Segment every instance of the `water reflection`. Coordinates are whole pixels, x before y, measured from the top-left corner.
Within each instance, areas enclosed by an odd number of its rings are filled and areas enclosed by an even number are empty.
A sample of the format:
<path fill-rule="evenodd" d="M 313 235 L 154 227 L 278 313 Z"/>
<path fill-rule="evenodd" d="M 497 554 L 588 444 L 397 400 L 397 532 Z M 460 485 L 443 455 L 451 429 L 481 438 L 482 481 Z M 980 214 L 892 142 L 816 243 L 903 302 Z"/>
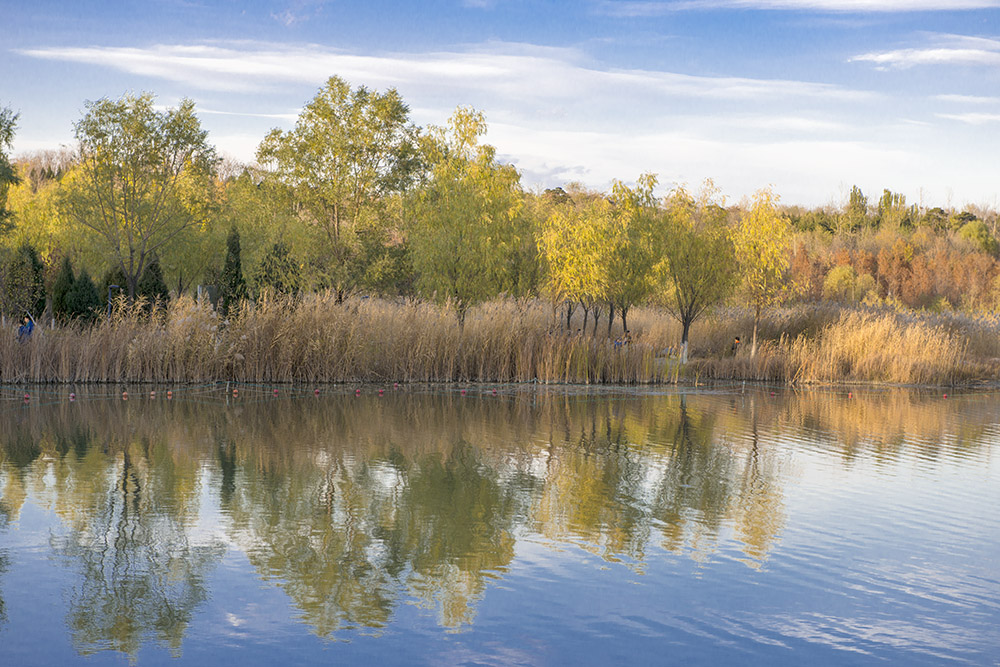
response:
<path fill-rule="evenodd" d="M 771 396 L 767 392 L 735 393 L 594 394 L 580 391 L 521 391 L 497 397 L 413 389 L 382 397 L 341 395 L 263 400 L 208 394 L 186 400 L 86 400 L 6 410 L 0 414 L 1 529 L 17 516 L 28 495 L 58 515 L 65 530 L 51 537 L 51 550 L 76 576 L 67 597 L 66 622 L 79 653 L 111 649 L 135 656 L 145 641 L 157 641 L 178 653 L 196 610 L 212 595 L 207 582 L 228 548 L 241 550 L 260 576 L 280 586 L 315 633 L 327 638 L 352 628 L 377 633 L 389 625 L 400 604 L 413 603 L 434 612 L 441 627 L 458 631 L 471 625 L 490 582 L 503 578 L 514 562 L 519 539 L 527 534 L 554 544 L 572 544 L 641 574 L 661 549 L 706 563 L 722 548 L 735 545 L 748 568 L 765 568 L 787 522 L 786 486 L 793 478 L 788 447 L 814 448 L 848 467 L 867 457 L 889 466 L 905 455 L 929 461 L 966 456 L 983 442 L 997 417 L 994 405 L 973 395 L 947 402 L 901 390 L 848 398 L 845 392 Z M 0 549 L 0 585 L 8 556 Z M 0 587 L 0 624 L 5 611 Z"/>

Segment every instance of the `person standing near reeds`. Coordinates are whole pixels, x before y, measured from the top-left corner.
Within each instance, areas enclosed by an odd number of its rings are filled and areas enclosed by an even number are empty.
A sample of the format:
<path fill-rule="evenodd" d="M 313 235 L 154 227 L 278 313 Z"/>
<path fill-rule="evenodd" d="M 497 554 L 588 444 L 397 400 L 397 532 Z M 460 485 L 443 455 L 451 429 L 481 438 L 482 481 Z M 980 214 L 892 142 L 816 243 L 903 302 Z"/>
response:
<path fill-rule="evenodd" d="M 34 327 L 34 323 L 32 319 L 29 315 L 25 315 L 22 324 L 19 328 L 17 338 L 19 342 L 24 343 L 30 340 Z"/>

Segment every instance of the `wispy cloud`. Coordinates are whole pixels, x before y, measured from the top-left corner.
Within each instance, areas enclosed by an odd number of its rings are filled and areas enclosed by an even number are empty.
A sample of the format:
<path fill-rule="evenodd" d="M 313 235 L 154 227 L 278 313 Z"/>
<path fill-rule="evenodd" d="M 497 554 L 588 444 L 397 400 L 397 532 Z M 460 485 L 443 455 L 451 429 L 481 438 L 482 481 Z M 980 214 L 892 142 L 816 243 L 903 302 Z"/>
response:
<path fill-rule="evenodd" d="M 826 99 L 847 101 L 871 98 L 873 94 L 824 83 L 789 80 L 697 76 L 673 72 L 636 69 L 603 69 L 590 63 L 576 50 L 505 43 L 491 43 L 466 50 L 417 54 L 395 53 L 376 55 L 349 53 L 315 45 L 289 46 L 266 44 L 243 44 L 159 45 L 146 48 L 110 47 L 48 47 L 19 51 L 24 55 L 42 59 L 89 64 L 179 83 L 205 90 L 245 92 L 264 91 L 292 83 L 320 84 L 334 72 L 349 80 L 375 86 L 400 86 L 439 91 L 448 89 L 516 96 L 526 101 L 600 99 L 623 95 L 633 98 L 658 98 L 672 102 L 676 97 L 725 100 Z"/>
<path fill-rule="evenodd" d="M 1000 40 L 988 38 L 953 35 L 933 35 L 929 46 L 867 53 L 850 58 L 850 62 L 870 62 L 882 69 L 897 68 L 901 69 L 926 65 L 959 65 L 992 66 L 1000 65 Z"/>
<path fill-rule="evenodd" d="M 987 9 L 1000 7 L 1000 0 L 660 0 L 627 0 L 621 1 L 607 0 L 599 4 L 599 11 L 608 15 L 622 17 L 644 17 L 664 15 L 674 12 L 731 9 L 813 11 L 837 13 L 872 12 L 912 12 Z"/>
<path fill-rule="evenodd" d="M 1000 104 L 1000 97 L 979 96 L 952 94 L 941 94 L 933 98 L 939 101 L 948 103 L 981 105 Z"/>
<path fill-rule="evenodd" d="M 1000 114 L 996 113 L 965 113 L 961 114 L 937 114 L 938 117 L 953 120 L 972 125 L 983 125 L 995 123 L 1000 123 Z"/>

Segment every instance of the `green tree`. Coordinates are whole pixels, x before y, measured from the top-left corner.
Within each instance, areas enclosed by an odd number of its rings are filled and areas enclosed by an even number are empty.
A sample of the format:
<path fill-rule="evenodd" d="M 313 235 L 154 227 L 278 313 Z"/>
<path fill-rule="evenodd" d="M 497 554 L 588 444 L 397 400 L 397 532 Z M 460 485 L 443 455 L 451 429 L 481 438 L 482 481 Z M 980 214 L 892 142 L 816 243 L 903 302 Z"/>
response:
<path fill-rule="evenodd" d="M 612 197 L 615 209 L 606 243 L 604 257 L 608 299 L 610 306 L 608 331 L 610 336 L 616 308 L 619 312 L 624 330 L 628 331 L 627 316 L 630 308 L 644 299 L 650 292 L 653 286 L 653 268 L 660 259 L 656 228 L 662 221 L 662 213 L 653 192 L 658 180 L 653 173 L 640 176 L 635 187 L 630 188 L 617 180 L 612 186 Z"/>
<path fill-rule="evenodd" d="M 848 202 L 843 214 L 843 227 L 844 231 L 854 232 L 858 231 L 869 224 L 868 207 L 868 198 L 857 185 L 853 185 L 851 190 Z"/>
<path fill-rule="evenodd" d="M 116 101 L 105 99 L 87 103 L 85 116 L 75 124 L 75 135 L 79 145 L 79 166 L 64 179 L 66 194 L 62 206 L 74 221 L 95 233 L 112 259 L 122 270 L 129 297 L 135 297 L 139 281 L 148 263 L 188 228 L 204 221 L 205 201 L 210 197 L 213 174 L 217 159 L 195 114 L 193 101 L 183 99 L 177 108 L 156 110 L 153 94 L 126 95 Z"/>
<path fill-rule="evenodd" d="M 342 300 L 344 293 L 358 283 L 359 277 L 350 270 L 357 265 L 351 261 L 359 252 L 358 234 L 363 228 L 384 233 L 384 207 L 389 196 L 406 190 L 417 176 L 420 166 L 416 127 L 409 122 L 409 109 L 394 88 L 380 94 L 361 86 L 353 90 L 346 81 L 334 75 L 303 110 L 293 131 L 272 130 L 257 149 L 258 160 L 272 169 L 274 177 L 291 189 L 310 221 L 322 230 L 328 262 L 327 279 Z"/>
<path fill-rule="evenodd" d="M 300 273 L 299 266 L 284 243 L 276 242 L 269 250 L 262 260 L 256 275 L 256 283 L 258 291 L 263 291 L 269 289 L 280 294 L 296 294 L 300 288 Z"/>
<path fill-rule="evenodd" d="M 166 285 L 158 259 L 153 257 L 146 266 L 140 279 L 136 291 L 136 295 L 144 298 L 151 304 L 158 302 L 164 305 L 169 299 L 169 291 Z"/>
<path fill-rule="evenodd" d="M 102 305 L 102 298 L 85 268 L 81 270 L 71 289 L 67 294 L 65 300 L 68 315 L 73 318 L 77 318 L 83 321 L 88 322 L 95 319 Z"/>
<path fill-rule="evenodd" d="M 607 285 L 606 263 L 604 255 L 614 212 L 612 205 L 605 198 L 595 198 L 575 206 L 571 200 L 556 205 L 541 227 L 538 243 L 546 268 L 545 288 L 555 302 L 583 303 L 587 309 L 592 309 L 595 304 L 606 299 Z M 595 336 L 597 324 L 595 315 Z"/>
<path fill-rule="evenodd" d="M 782 301 L 789 287 L 787 276 L 792 229 L 790 223 L 777 209 L 778 197 L 767 187 L 756 192 L 749 208 L 742 213 L 739 223 L 733 231 L 732 236 L 738 262 L 741 269 L 746 294 L 754 313 L 754 320 L 751 347 L 751 359 L 756 355 L 759 323 L 762 310 Z"/>
<path fill-rule="evenodd" d="M 6 208 L 8 192 L 10 187 L 20 182 L 19 178 L 6 153 L 12 146 L 18 115 L 8 108 L 2 107 L 0 111 L 0 233 L 7 231 L 10 227 L 11 212 Z"/>
<path fill-rule="evenodd" d="M 990 232 L 985 223 L 981 220 L 976 219 L 965 223 L 958 229 L 958 236 L 969 242 L 979 250 L 988 254 L 996 255 L 1000 249 L 997 240 Z"/>
<path fill-rule="evenodd" d="M 876 223 L 880 228 L 897 230 L 905 228 L 911 228 L 913 224 L 914 211 L 906 206 L 906 197 L 899 193 L 894 193 L 885 188 L 878 204 Z"/>
<path fill-rule="evenodd" d="M 44 267 L 34 247 L 23 242 L 5 263 L 2 288 L 3 308 L 8 314 L 20 316 L 28 312 L 34 317 L 40 316 L 46 306 L 46 295 L 44 283 Z"/>
<path fill-rule="evenodd" d="M 478 144 L 487 129 L 483 114 L 468 108 L 459 108 L 451 117 L 448 132 L 438 127 L 434 130 L 427 148 L 432 169 L 431 181 L 420 191 L 416 204 L 415 222 L 410 231 L 410 245 L 419 288 L 423 294 L 454 306 L 460 327 L 464 327 L 465 317 L 470 307 L 484 300 L 497 296 L 511 283 L 512 257 L 520 245 L 518 234 L 522 201 L 519 174 L 512 165 L 498 163 L 493 146 Z"/>
<path fill-rule="evenodd" d="M 226 242 L 226 254 L 219 280 L 219 310 L 224 315 L 228 314 L 232 308 L 248 295 L 242 270 L 241 251 L 239 232 L 234 225 L 231 229 Z"/>
<path fill-rule="evenodd" d="M 711 181 L 707 181 L 700 197 L 696 200 L 681 187 L 673 191 L 667 201 L 668 212 L 665 239 L 663 239 L 666 296 L 665 307 L 682 325 L 681 350 L 681 363 L 687 363 L 690 327 L 707 309 L 723 300 L 735 286 L 737 273 L 733 244 L 726 229 L 726 212 L 722 205 L 713 201 L 717 192 Z"/>
<path fill-rule="evenodd" d="M 70 259 L 67 255 L 62 261 L 59 272 L 52 286 L 52 301 L 53 313 L 57 318 L 64 319 L 69 316 L 69 311 L 67 297 L 73 286 L 76 280 Z"/>

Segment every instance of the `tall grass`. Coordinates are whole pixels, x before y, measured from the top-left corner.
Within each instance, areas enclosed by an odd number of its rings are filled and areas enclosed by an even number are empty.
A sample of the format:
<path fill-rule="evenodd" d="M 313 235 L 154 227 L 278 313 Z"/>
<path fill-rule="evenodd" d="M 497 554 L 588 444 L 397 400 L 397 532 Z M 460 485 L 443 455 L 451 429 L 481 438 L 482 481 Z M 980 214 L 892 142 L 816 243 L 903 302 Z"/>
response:
<path fill-rule="evenodd" d="M 296 300 L 275 297 L 248 304 L 224 321 L 206 304 L 185 297 L 151 311 L 142 304 L 120 304 L 113 314 L 92 326 L 40 327 L 28 343 L 18 343 L 12 329 L 0 336 L 0 382 L 201 382 L 223 380 L 268 383 L 386 382 L 443 381 L 578 383 L 656 383 L 703 378 L 814 382 L 849 381 L 946 384 L 991 376 L 1000 364 L 995 322 L 884 312 L 844 312 L 829 308 L 775 310 L 762 322 L 760 349 L 753 360 L 744 351 L 731 356 L 732 338 L 751 330 L 750 314 L 738 309 L 720 309 L 695 326 L 691 336 L 692 364 L 681 370 L 667 351 L 679 343 L 680 327 L 661 310 L 640 307 L 629 316 L 634 343 L 619 349 L 607 338 L 606 320 L 596 333 L 568 334 L 548 303 L 497 301 L 472 309 L 462 330 L 450 310 L 426 303 L 401 303 L 361 298 L 338 304 L 333 294 L 319 293 Z"/>

